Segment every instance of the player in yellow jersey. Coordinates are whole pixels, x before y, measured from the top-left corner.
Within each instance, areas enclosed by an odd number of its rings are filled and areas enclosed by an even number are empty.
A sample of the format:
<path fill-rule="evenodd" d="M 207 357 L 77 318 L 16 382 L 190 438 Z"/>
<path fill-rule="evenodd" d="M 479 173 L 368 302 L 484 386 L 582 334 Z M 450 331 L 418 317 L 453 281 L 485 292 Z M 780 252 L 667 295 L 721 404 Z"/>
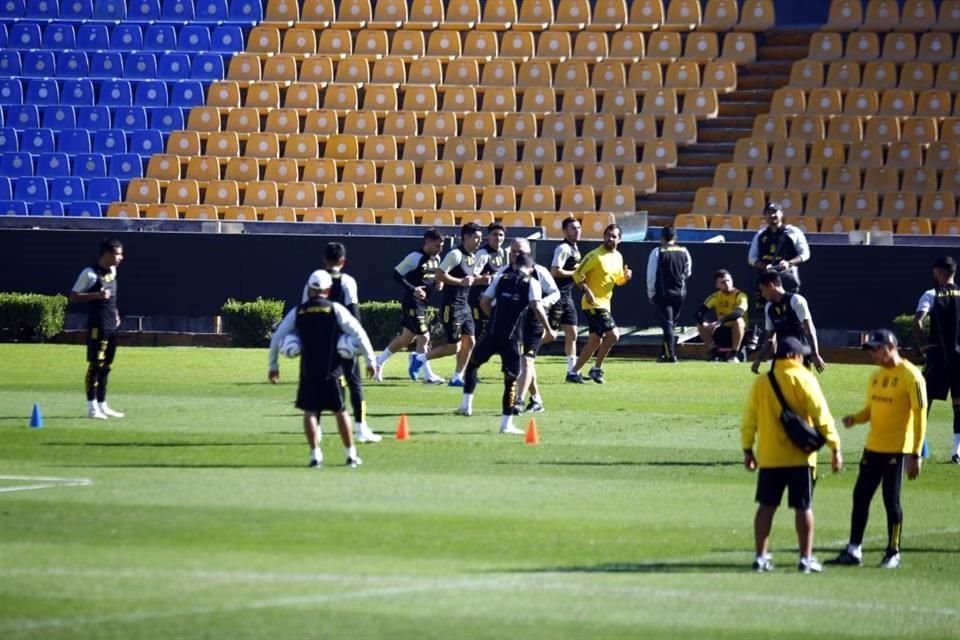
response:
<path fill-rule="evenodd" d="M 714 274 L 714 284 L 716 289 L 704 302 L 696 314 L 697 325 L 700 336 L 709 351 L 709 360 L 739 362 L 738 355 L 744 335 L 747 319 L 746 315 L 749 307 L 749 300 L 747 294 L 735 288 L 732 276 L 728 270 L 720 269 Z"/>
<path fill-rule="evenodd" d="M 900 537 L 903 518 L 900 496 L 904 468 L 909 479 L 917 479 L 921 470 L 921 451 L 927 424 L 927 401 L 924 379 L 918 368 L 900 356 L 894 334 L 887 330 L 872 331 L 862 348 L 870 350 L 873 362 L 881 367 L 871 375 L 868 386 L 866 406 L 858 413 L 842 418 L 846 428 L 869 421 L 871 425 L 867 438 L 853 494 L 853 506 L 849 544 L 832 563 L 843 565 L 862 565 L 862 543 L 867 523 L 870 503 L 877 489 L 882 485 L 882 494 L 887 516 L 888 544 L 880 568 L 892 569 L 900 566 Z"/>

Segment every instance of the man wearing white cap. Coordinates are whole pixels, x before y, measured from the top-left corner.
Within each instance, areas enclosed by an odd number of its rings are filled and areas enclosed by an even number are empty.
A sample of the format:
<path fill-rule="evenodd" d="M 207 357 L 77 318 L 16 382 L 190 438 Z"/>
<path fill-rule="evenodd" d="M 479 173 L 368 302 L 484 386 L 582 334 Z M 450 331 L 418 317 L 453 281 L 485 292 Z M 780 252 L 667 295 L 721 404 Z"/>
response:
<path fill-rule="evenodd" d="M 366 361 L 368 378 L 376 373 L 373 364 L 375 357 L 370 341 L 361 325 L 344 306 L 328 299 L 333 280 L 327 271 L 318 270 L 309 275 L 307 300 L 287 314 L 277 329 L 271 342 L 270 352 L 269 379 L 272 384 L 279 380 L 278 353 L 280 344 L 285 336 L 295 331 L 301 340 L 300 367 L 300 378 L 295 406 L 303 411 L 304 432 L 311 450 L 310 467 L 322 467 L 323 457 L 320 448 L 320 415 L 324 410 L 334 413 L 341 438 L 346 450 L 346 465 L 355 468 L 362 463 L 355 446 L 349 417 L 344 403 L 340 379 L 342 375 L 342 360 L 337 351 L 337 344 L 341 335 L 346 334 L 357 340 Z"/>

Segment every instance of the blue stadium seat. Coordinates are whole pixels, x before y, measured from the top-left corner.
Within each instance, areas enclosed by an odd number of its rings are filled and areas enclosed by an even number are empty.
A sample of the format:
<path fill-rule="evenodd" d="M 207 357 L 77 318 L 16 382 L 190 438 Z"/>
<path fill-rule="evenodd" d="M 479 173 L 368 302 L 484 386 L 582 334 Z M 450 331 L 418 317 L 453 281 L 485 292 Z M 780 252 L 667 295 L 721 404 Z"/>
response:
<path fill-rule="evenodd" d="M 32 50 L 23 52 L 22 61 L 22 75 L 26 77 L 39 78 L 53 77 L 57 75 L 53 51 L 41 50 Z"/>
<path fill-rule="evenodd" d="M 143 177 L 143 164 L 141 156 L 137 154 L 128 153 L 124 154 L 116 154 L 110 159 L 109 172 L 110 175 L 119 179 L 124 187 L 131 178 Z"/>
<path fill-rule="evenodd" d="M 171 83 L 170 106 L 190 107 L 204 104 L 205 97 L 205 91 L 202 83 L 198 81 L 182 81 Z"/>
<path fill-rule="evenodd" d="M 229 18 L 231 22 L 237 22 L 252 25 L 263 21 L 263 5 L 262 0 L 231 0 L 229 7 Z"/>
<path fill-rule="evenodd" d="M 25 151 L 33 154 L 37 154 L 45 152 L 51 152 L 55 151 L 54 133 L 52 129 L 42 128 L 31 128 L 23 131 L 21 135 L 21 151 Z"/>
<path fill-rule="evenodd" d="M 71 175 L 69 158 L 67 153 L 57 152 L 39 154 L 36 159 L 36 163 L 35 174 L 46 177 L 65 177 Z"/>
<path fill-rule="evenodd" d="M 192 22 L 195 18 L 195 8 L 192 0 L 163 0 L 161 12 L 161 17 L 165 20 Z"/>
<path fill-rule="evenodd" d="M 73 217 L 102 217 L 103 213 L 103 206 L 98 202 L 90 200 L 71 202 L 67 208 L 67 215 Z"/>
<path fill-rule="evenodd" d="M 0 105 L 19 104 L 23 104 L 23 87 L 19 79 L 13 78 L 0 78 Z"/>
<path fill-rule="evenodd" d="M 210 32 L 207 26 L 202 24 L 193 24 L 182 27 L 180 31 L 177 46 L 178 50 L 194 52 L 209 51 L 211 48 L 211 39 Z"/>
<path fill-rule="evenodd" d="M 185 77 L 189 77 L 191 70 L 191 60 L 189 55 L 185 53 L 169 52 L 161 55 L 158 60 L 157 77 L 162 80 L 178 80 Z"/>
<path fill-rule="evenodd" d="M 150 121 L 150 128 L 163 130 L 164 131 L 181 130 L 185 128 L 185 117 L 184 110 L 179 107 L 165 107 L 155 108 L 151 110 L 149 115 Z"/>
<path fill-rule="evenodd" d="M 33 79 L 28 82 L 26 94 L 26 102 L 37 105 L 55 105 L 60 103 L 59 90 L 59 86 L 56 80 L 50 79 Z"/>
<path fill-rule="evenodd" d="M 93 147 L 92 149 L 94 153 L 101 153 L 107 156 L 117 153 L 127 153 L 127 140 L 126 131 L 122 129 L 103 129 L 94 133 L 93 138 Z"/>
<path fill-rule="evenodd" d="M 128 79 L 155 79 L 157 75 L 157 62 L 156 57 L 153 53 L 145 52 L 132 52 L 127 55 L 124 64 L 124 77 Z"/>
<path fill-rule="evenodd" d="M 18 22 L 11 26 L 8 45 L 12 48 L 23 50 L 26 49 L 37 49 L 42 47 L 42 41 L 40 27 L 38 23 Z"/>
<path fill-rule="evenodd" d="M 128 5 L 127 19 L 136 22 L 153 22 L 159 20 L 161 16 L 159 0 L 129 0 Z"/>
<path fill-rule="evenodd" d="M 11 19 L 22 18 L 26 12 L 26 0 L 4 0 L 3 3 L 4 16 Z"/>
<path fill-rule="evenodd" d="M 57 0 L 27 0 L 27 5 L 24 17 L 28 19 L 45 20 L 52 20 L 59 17 L 59 4 Z"/>
<path fill-rule="evenodd" d="M 67 50 L 77 48 L 75 28 L 72 24 L 64 22 L 55 22 L 46 26 L 43 32 L 43 46 L 48 49 L 57 50 Z M 65 5 L 73 4 L 71 0 L 66 0 Z"/>
<path fill-rule="evenodd" d="M 159 80 L 145 80 L 137 83 L 137 86 L 134 99 L 134 104 L 147 107 L 163 107 L 167 106 L 169 102 L 167 85 L 165 81 Z"/>
<path fill-rule="evenodd" d="M 125 0 L 96 0 L 94 4 L 93 14 L 95 19 L 102 20 L 111 20 L 122 21 L 126 19 L 127 13 L 127 5 Z"/>
<path fill-rule="evenodd" d="M 56 67 L 58 76 L 68 78 L 89 78 L 90 74 L 89 65 L 89 61 L 86 53 L 82 51 L 75 50 L 71 51 L 63 51 L 57 54 Z"/>
<path fill-rule="evenodd" d="M 39 109 L 34 105 L 30 104 L 22 104 L 18 105 L 9 105 L 4 108 L 6 115 L 5 121 L 7 126 L 22 130 L 24 129 L 40 127 Z"/>
<path fill-rule="evenodd" d="M 0 200 L 12 200 L 12 188 L 11 181 L 9 177 L 0 176 Z"/>
<path fill-rule="evenodd" d="M 145 129 L 132 132 L 130 138 L 129 152 L 138 154 L 142 156 L 150 156 L 158 153 L 162 153 L 165 147 L 165 140 L 162 131 L 155 129 Z"/>
<path fill-rule="evenodd" d="M 60 11 L 60 18 L 63 20 L 69 20 L 75 22 L 82 22 L 96 17 L 92 0 L 62 0 Z"/>
<path fill-rule="evenodd" d="M 42 118 L 42 126 L 52 129 L 57 132 L 67 129 L 72 129 L 77 127 L 77 122 L 76 113 L 74 107 L 67 105 L 61 105 L 57 106 L 50 106 L 44 107 Z"/>
<path fill-rule="evenodd" d="M 59 200 L 49 200 L 47 201 L 37 201 L 29 204 L 29 215 L 34 216 L 64 216 L 64 203 Z"/>
<path fill-rule="evenodd" d="M 103 178 L 92 178 L 87 181 L 87 198 L 102 203 L 108 203 L 121 200 L 122 196 L 119 181 L 118 179 L 111 177 Z"/>
<path fill-rule="evenodd" d="M 84 179 L 77 177 L 57 177 L 50 180 L 50 198 L 54 200 L 60 200 L 66 202 L 70 202 L 85 199 Z"/>
<path fill-rule="evenodd" d="M 14 188 L 14 199 L 21 200 L 29 203 L 41 200 L 49 200 L 48 186 L 45 178 L 37 176 L 23 176 L 18 179 Z"/>
<path fill-rule="evenodd" d="M 106 50 L 110 45 L 110 31 L 107 25 L 102 23 L 88 23 L 81 24 L 77 30 L 77 47 L 84 50 Z"/>
<path fill-rule="evenodd" d="M 61 103 L 76 106 L 89 106 L 94 104 L 94 86 L 92 81 L 88 79 L 65 79 L 62 83 L 62 88 Z"/>
<path fill-rule="evenodd" d="M 76 128 L 74 129 L 67 129 L 60 132 L 57 137 L 57 151 L 64 152 L 72 155 L 83 153 L 89 153 L 91 149 L 91 140 L 89 130 L 82 128 Z"/>
<path fill-rule="evenodd" d="M 146 110 L 143 106 L 132 106 L 128 107 L 118 107 L 113 110 L 113 121 L 115 128 L 127 131 L 134 131 L 147 128 L 148 124 L 148 120 Z"/>
<path fill-rule="evenodd" d="M 197 0 L 196 5 L 196 21 L 203 23 L 220 23 L 229 19 L 229 12 L 228 5 L 226 0 Z"/>
<path fill-rule="evenodd" d="M 77 126 L 88 130 L 93 131 L 103 128 L 110 128 L 112 125 L 111 113 L 108 107 L 100 106 L 81 106 L 75 108 L 77 116 Z"/>
<path fill-rule="evenodd" d="M 0 49 L 0 75 L 11 77 L 21 75 L 22 66 L 20 53 L 18 51 L 9 49 Z"/>
<path fill-rule="evenodd" d="M 26 202 L 18 200 L 11 200 L 0 201 L 0 215 L 27 215 L 28 211 Z"/>
<path fill-rule="evenodd" d="M 143 34 L 139 25 L 135 24 L 122 23 L 114 27 L 110 35 L 110 48 L 114 50 L 123 51 L 131 51 L 143 49 Z"/>
<path fill-rule="evenodd" d="M 222 25 L 214 28 L 211 37 L 211 50 L 217 52 L 232 53 L 239 52 L 244 50 L 244 37 L 242 29 L 236 25 Z"/>
<path fill-rule="evenodd" d="M 19 151 L 19 138 L 15 130 L 11 127 L 0 127 L 0 152 L 14 152 Z"/>
<path fill-rule="evenodd" d="M 114 51 L 98 51 L 91 54 L 91 77 L 98 79 L 110 79 L 123 77 L 124 73 L 123 57 L 121 53 Z"/>
<path fill-rule="evenodd" d="M 130 106 L 132 103 L 132 90 L 129 81 L 125 80 L 116 79 L 114 80 L 106 80 L 101 83 L 99 100 L 97 104 L 107 106 Z"/>
<path fill-rule="evenodd" d="M 144 50 L 157 52 L 168 51 L 176 49 L 177 35 L 176 29 L 174 25 L 167 23 L 157 23 L 148 25 L 144 32 L 144 39 L 143 46 Z"/>
<path fill-rule="evenodd" d="M 73 175 L 77 177 L 88 179 L 90 178 L 107 177 L 107 166 L 105 158 L 103 154 L 93 153 L 83 153 L 73 156 Z"/>
<path fill-rule="evenodd" d="M 4 23 L 0 23 L 0 47 L 7 47 L 8 45 L 9 36 L 6 24 Z"/>
<path fill-rule="evenodd" d="M 0 155 L 0 170 L 4 176 L 11 178 L 19 178 L 25 176 L 34 176 L 34 170 L 32 156 L 26 152 L 5 152 Z"/>
<path fill-rule="evenodd" d="M 202 80 L 222 80 L 224 77 L 224 67 L 223 60 L 220 54 L 214 53 L 197 53 L 193 60 L 191 74 L 191 79 Z"/>

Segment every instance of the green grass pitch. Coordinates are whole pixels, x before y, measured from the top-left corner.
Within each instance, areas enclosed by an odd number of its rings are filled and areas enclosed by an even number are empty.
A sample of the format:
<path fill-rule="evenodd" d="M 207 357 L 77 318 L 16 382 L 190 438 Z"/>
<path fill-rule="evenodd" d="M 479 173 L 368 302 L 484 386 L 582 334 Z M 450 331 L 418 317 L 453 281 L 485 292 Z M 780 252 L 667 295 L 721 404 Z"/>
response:
<path fill-rule="evenodd" d="M 266 384 L 266 350 L 120 348 L 111 383 L 111 404 L 128 417 L 104 422 L 86 419 L 82 387 L 84 351 L 80 346 L 0 345 L 0 633 L 3 640 L 173 638 L 493 638 L 960 638 L 960 468 L 946 464 L 952 439 L 950 407 L 938 402 L 932 412 L 930 439 L 934 455 L 918 481 L 904 484 L 903 568 L 892 572 L 876 569 L 887 535 L 880 495 L 874 500 L 866 543 L 866 566 L 855 569 L 829 567 L 821 576 L 797 573 L 792 513 L 782 507 L 772 534 L 777 571 L 762 576 L 751 573 L 754 475 L 742 470 L 739 440 L 740 409 L 753 377 L 746 366 L 687 361 L 675 366 L 612 358 L 605 385 L 564 385 L 561 358 L 540 359 L 546 412 L 536 415 L 541 445 L 497 434 L 500 388 L 496 364 L 483 368 L 473 418 L 453 417 L 460 390 L 414 384 L 406 378 L 406 357 L 390 360 L 385 383 L 368 385 L 370 426 L 388 436 L 381 444 L 361 445 L 363 468 L 348 470 L 330 418 L 324 420 L 326 468 L 310 470 L 299 415 L 293 408 L 297 363 L 284 360 L 280 386 Z M 847 471 L 835 476 L 821 463 L 815 502 L 818 556 L 825 560 L 838 552 L 848 533 L 851 492 L 865 429 L 842 432 Z M 820 378 L 835 417 L 857 410 L 863 402 L 870 367 L 834 365 Z M 408 415 L 413 438 L 401 443 L 391 438 L 401 412 Z M 44 428 L 27 428 L 33 402 L 41 404 Z M 448 376 L 453 362 L 438 362 L 436 372 Z"/>

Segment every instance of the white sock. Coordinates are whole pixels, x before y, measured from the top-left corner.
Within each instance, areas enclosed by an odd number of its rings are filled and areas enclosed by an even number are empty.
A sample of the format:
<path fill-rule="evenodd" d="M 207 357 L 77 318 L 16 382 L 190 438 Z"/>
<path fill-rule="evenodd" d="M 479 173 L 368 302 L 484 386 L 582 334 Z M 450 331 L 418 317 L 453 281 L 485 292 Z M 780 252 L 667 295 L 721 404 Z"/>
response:
<path fill-rule="evenodd" d="M 854 557 L 858 558 L 862 558 L 862 545 L 848 544 L 846 549 L 849 554 Z"/>
<path fill-rule="evenodd" d="M 959 455 L 960 455 L 960 434 L 954 434 L 954 454 Z"/>
<path fill-rule="evenodd" d="M 90 411 L 100 411 L 100 405 L 98 404 L 96 400 L 87 400 L 87 409 L 90 409 Z"/>
<path fill-rule="evenodd" d="M 567 367 L 568 373 L 573 373 L 577 358 L 574 356 L 566 356 L 567 363 Z"/>
<path fill-rule="evenodd" d="M 509 428 L 513 426 L 513 415 L 502 415 L 501 418 L 501 422 L 500 426 L 501 430 L 504 429 Z"/>
<path fill-rule="evenodd" d="M 457 372 L 454 373 L 451 379 L 452 380 L 458 380 L 463 381 L 463 372 Z"/>
<path fill-rule="evenodd" d="M 434 377 L 434 373 L 431 368 L 427 360 L 425 355 L 423 355 L 423 368 L 425 380 L 427 378 Z"/>
<path fill-rule="evenodd" d="M 317 448 L 311 448 L 311 459 L 320 462 L 323 460 L 323 455 L 321 450 L 318 446 Z"/>
<path fill-rule="evenodd" d="M 360 421 L 356 421 L 354 427 L 356 433 L 361 433 L 366 427 L 365 423 Z"/>
<path fill-rule="evenodd" d="M 358 457 L 356 448 L 355 446 L 351 446 L 346 449 L 347 457 L 350 458 L 356 459 Z"/>
<path fill-rule="evenodd" d="M 468 410 L 472 411 L 473 399 L 474 393 L 464 393 L 462 397 L 461 407 Z"/>
<path fill-rule="evenodd" d="M 542 398 L 539 393 L 538 393 L 531 396 L 531 399 L 536 403 L 542 404 Z"/>
<path fill-rule="evenodd" d="M 427 360 L 427 357 L 425 353 L 419 353 L 419 352 L 415 354 L 415 358 L 421 362 L 422 363 L 426 364 Z"/>

